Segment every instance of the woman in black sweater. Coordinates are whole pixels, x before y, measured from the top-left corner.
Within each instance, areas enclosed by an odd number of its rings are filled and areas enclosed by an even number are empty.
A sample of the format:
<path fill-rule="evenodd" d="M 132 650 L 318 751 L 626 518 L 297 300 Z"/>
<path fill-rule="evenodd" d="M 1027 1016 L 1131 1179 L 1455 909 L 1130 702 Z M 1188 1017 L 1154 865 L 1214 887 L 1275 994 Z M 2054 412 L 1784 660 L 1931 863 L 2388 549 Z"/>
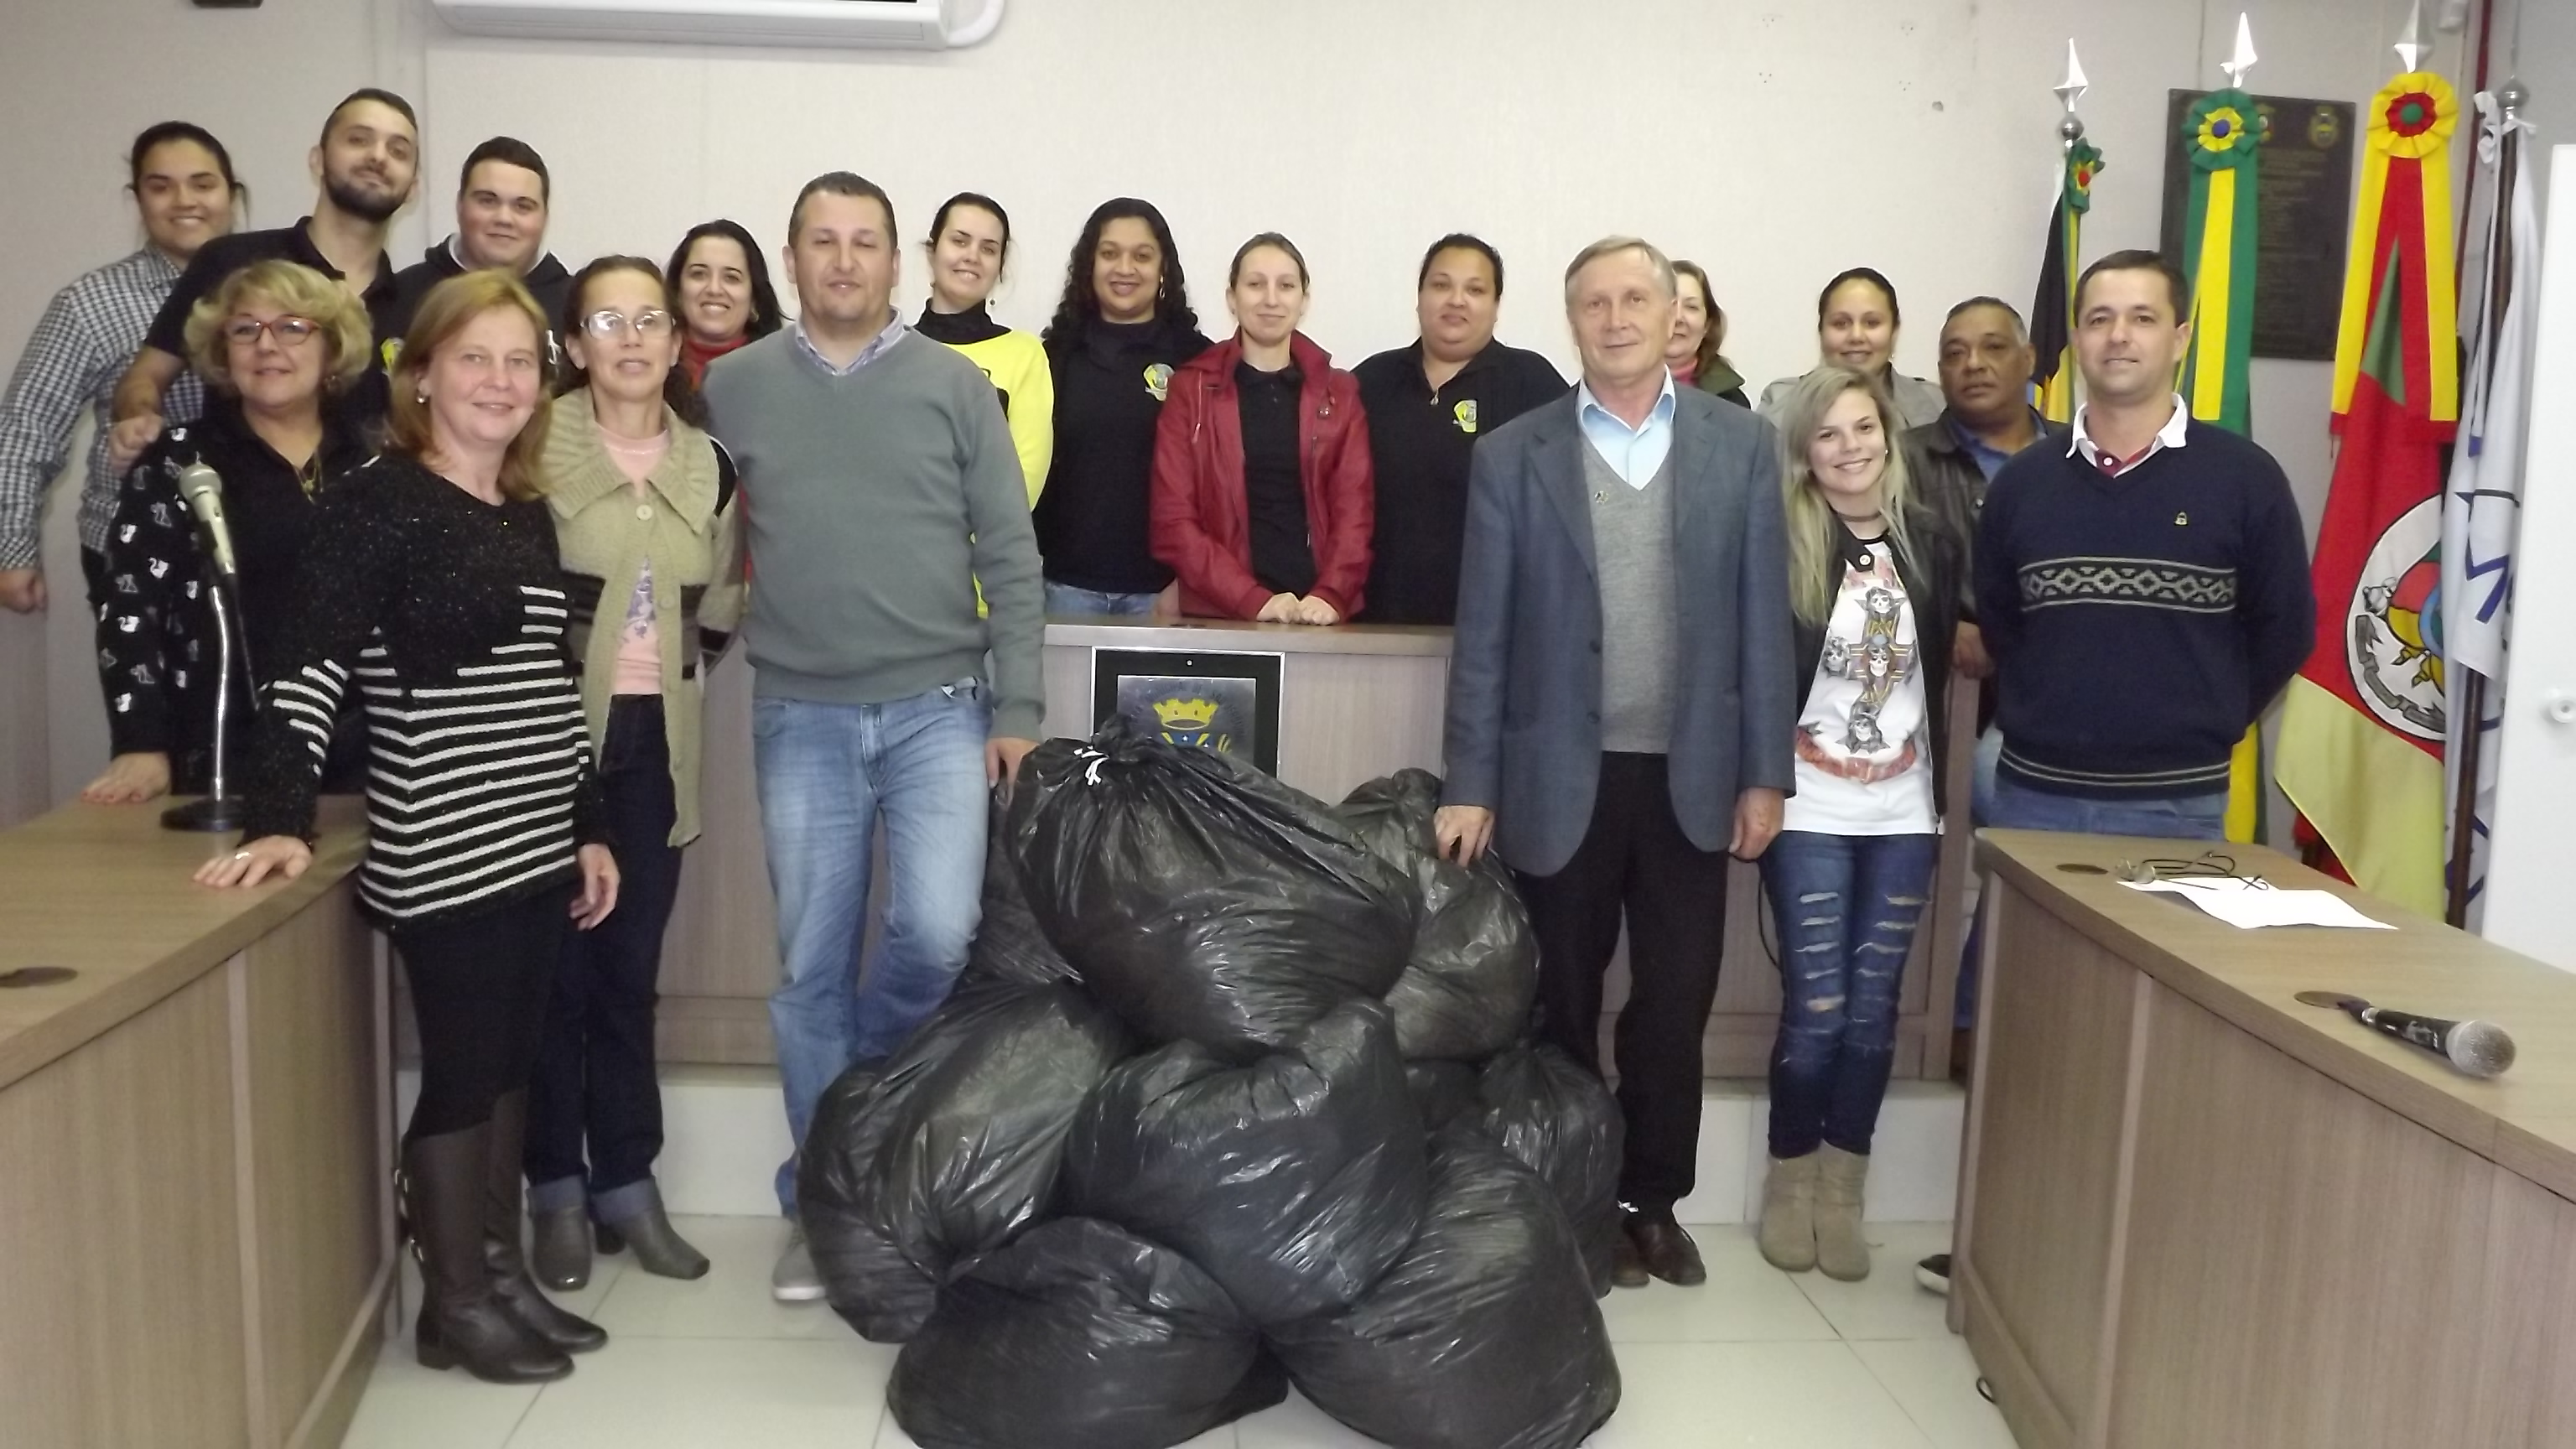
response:
<path fill-rule="evenodd" d="M 545 319 L 522 285 L 499 271 L 479 271 L 438 284 L 420 306 L 395 368 L 389 449 L 324 499 L 297 578 L 286 636 L 262 664 L 266 708 L 255 740 L 243 846 L 196 872 L 204 885 L 252 885 L 274 871 L 292 879 L 310 865 L 317 784 L 333 719 L 353 676 L 368 716 L 370 841 L 358 884 L 361 908 L 386 929 L 404 962 L 420 1030 L 423 1088 L 403 1145 L 403 1202 L 427 1282 L 416 1338 L 420 1362 L 498 1382 L 537 1382 L 570 1373 L 568 1354 L 603 1346 L 605 1332 L 551 1304 L 529 1278 L 520 1248 L 521 1169 L 527 1082 L 566 921 L 588 930 L 614 909 L 619 877 L 601 831 L 599 796 L 564 637 L 568 613 L 550 512 L 538 493 L 547 417 L 540 409 Z"/>
<path fill-rule="evenodd" d="M 107 770 L 82 792 L 89 803 L 131 803 L 208 788 L 216 667 L 209 564 L 177 479 L 190 465 L 203 464 L 219 475 L 238 576 L 237 614 L 246 636 L 237 659 L 231 719 L 251 720 L 250 664 L 265 656 L 283 632 L 288 591 L 320 498 L 367 458 L 363 441 L 338 415 L 331 401 L 369 365 L 372 343 L 366 311 L 341 285 L 300 264 L 272 259 L 237 271 L 193 309 L 185 332 L 191 360 L 212 393 L 202 419 L 168 427 L 121 486 L 106 556 L 109 589 L 96 621 L 96 645 L 114 755 Z M 354 785 L 357 732 L 343 727 L 328 776 L 332 788 Z"/>
<path fill-rule="evenodd" d="M 1055 390 L 1053 458 L 1033 515 L 1044 571 L 1049 615 L 1150 614 L 1173 574 L 1153 556 L 1148 540 L 1151 473 L 1157 420 L 1175 370 L 1213 345 L 1199 330 L 1169 226 L 1154 205 L 1134 198 L 1116 198 L 1094 209 L 1071 254 L 1062 301 L 1042 337 Z"/>

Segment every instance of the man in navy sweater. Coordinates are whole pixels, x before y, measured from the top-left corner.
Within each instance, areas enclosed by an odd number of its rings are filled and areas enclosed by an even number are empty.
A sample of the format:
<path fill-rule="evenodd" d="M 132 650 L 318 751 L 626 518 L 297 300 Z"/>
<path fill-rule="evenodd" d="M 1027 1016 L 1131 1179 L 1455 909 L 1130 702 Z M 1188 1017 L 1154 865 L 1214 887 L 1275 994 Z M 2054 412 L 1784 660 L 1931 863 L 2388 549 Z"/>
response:
<path fill-rule="evenodd" d="M 2075 347 L 2088 394 L 2067 447 L 2030 448 L 1996 475 L 1982 515 L 1975 561 L 1979 614 L 2000 678 L 1998 721 L 2004 741 L 1990 825 L 2206 840 L 2221 838 L 2232 748 L 2301 666 L 2314 640 L 2314 607 L 2302 521 L 2278 463 L 2250 440 L 2193 420 L 2172 383 L 2191 334 L 2185 279 L 2157 253 L 2128 250 L 2097 261 L 2078 282 Z"/>

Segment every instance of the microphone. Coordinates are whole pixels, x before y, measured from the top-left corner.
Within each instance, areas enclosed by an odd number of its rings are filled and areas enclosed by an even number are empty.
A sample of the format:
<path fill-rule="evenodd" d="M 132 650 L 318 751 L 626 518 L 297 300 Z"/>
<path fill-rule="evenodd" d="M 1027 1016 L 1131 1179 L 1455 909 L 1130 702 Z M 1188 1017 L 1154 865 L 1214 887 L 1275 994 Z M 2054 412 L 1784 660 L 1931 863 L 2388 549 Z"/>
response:
<path fill-rule="evenodd" d="M 2502 1028 L 2482 1020 L 2456 1021 L 2432 1018 L 2355 1002 L 2345 1008 L 2362 1024 L 2446 1058 L 2459 1070 L 2474 1077 L 2496 1077 L 2509 1068 L 2516 1059 L 2516 1044 Z"/>
<path fill-rule="evenodd" d="M 225 516 L 221 478 L 215 470 L 201 461 L 194 461 L 182 469 L 177 480 L 179 489 L 191 511 L 205 529 L 218 573 L 228 579 L 237 577 L 235 555 Z"/>

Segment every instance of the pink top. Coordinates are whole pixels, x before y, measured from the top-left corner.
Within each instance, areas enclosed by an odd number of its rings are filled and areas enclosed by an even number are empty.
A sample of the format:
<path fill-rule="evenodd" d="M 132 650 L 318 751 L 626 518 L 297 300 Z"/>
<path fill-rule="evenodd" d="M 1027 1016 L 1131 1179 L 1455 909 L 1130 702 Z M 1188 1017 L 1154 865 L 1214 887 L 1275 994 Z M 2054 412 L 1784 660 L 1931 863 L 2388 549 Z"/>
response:
<path fill-rule="evenodd" d="M 661 654 L 649 556 L 639 569 L 633 592 L 629 596 L 617 652 L 612 693 L 616 695 L 658 695 L 663 692 Z M 666 457 L 671 441 L 668 431 L 647 440 L 627 439 L 600 428 L 599 440 L 639 496 L 645 495 L 650 472 Z"/>

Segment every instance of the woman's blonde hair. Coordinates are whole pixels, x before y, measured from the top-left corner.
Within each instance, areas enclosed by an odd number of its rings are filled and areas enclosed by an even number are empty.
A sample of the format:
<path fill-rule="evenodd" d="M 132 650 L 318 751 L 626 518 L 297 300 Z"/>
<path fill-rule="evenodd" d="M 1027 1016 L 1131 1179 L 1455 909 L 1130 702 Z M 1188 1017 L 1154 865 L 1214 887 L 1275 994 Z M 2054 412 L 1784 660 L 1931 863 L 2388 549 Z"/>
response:
<path fill-rule="evenodd" d="M 343 286 L 310 267 L 280 259 L 261 260 L 232 273 L 192 308 L 184 330 L 184 343 L 191 366 L 212 386 L 229 395 L 240 391 L 229 373 L 229 348 L 224 329 L 231 318 L 256 299 L 313 322 L 327 350 L 322 380 L 324 394 L 336 394 L 364 373 L 372 362 L 372 328 L 363 306 Z"/>
<path fill-rule="evenodd" d="M 1780 406 L 1778 441 L 1788 534 L 1791 601 L 1798 619 L 1819 626 L 1829 617 L 1842 583 L 1841 526 L 1818 484 L 1809 460 L 1809 448 L 1827 413 L 1845 393 L 1858 392 L 1870 399 L 1888 449 L 1880 486 L 1888 537 L 1899 559 L 1911 563 L 1913 553 L 1906 522 L 1911 484 L 1901 445 L 1901 421 L 1886 391 L 1878 381 L 1837 363 L 1818 367 L 1796 381 Z"/>
<path fill-rule="evenodd" d="M 467 272 L 440 282 L 428 292 L 418 308 L 392 368 L 388 444 L 393 450 L 423 459 L 435 451 L 430 408 L 422 393 L 422 383 L 434 358 L 474 321 L 493 310 L 512 311 L 526 319 L 541 357 L 548 326 L 541 308 L 519 279 L 496 269 Z M 545 492 L 542 468 L 550 413 L 539 388 L 538 406 L 506 449 L 498 482 L 505 498 L 531 500 Z"/>

